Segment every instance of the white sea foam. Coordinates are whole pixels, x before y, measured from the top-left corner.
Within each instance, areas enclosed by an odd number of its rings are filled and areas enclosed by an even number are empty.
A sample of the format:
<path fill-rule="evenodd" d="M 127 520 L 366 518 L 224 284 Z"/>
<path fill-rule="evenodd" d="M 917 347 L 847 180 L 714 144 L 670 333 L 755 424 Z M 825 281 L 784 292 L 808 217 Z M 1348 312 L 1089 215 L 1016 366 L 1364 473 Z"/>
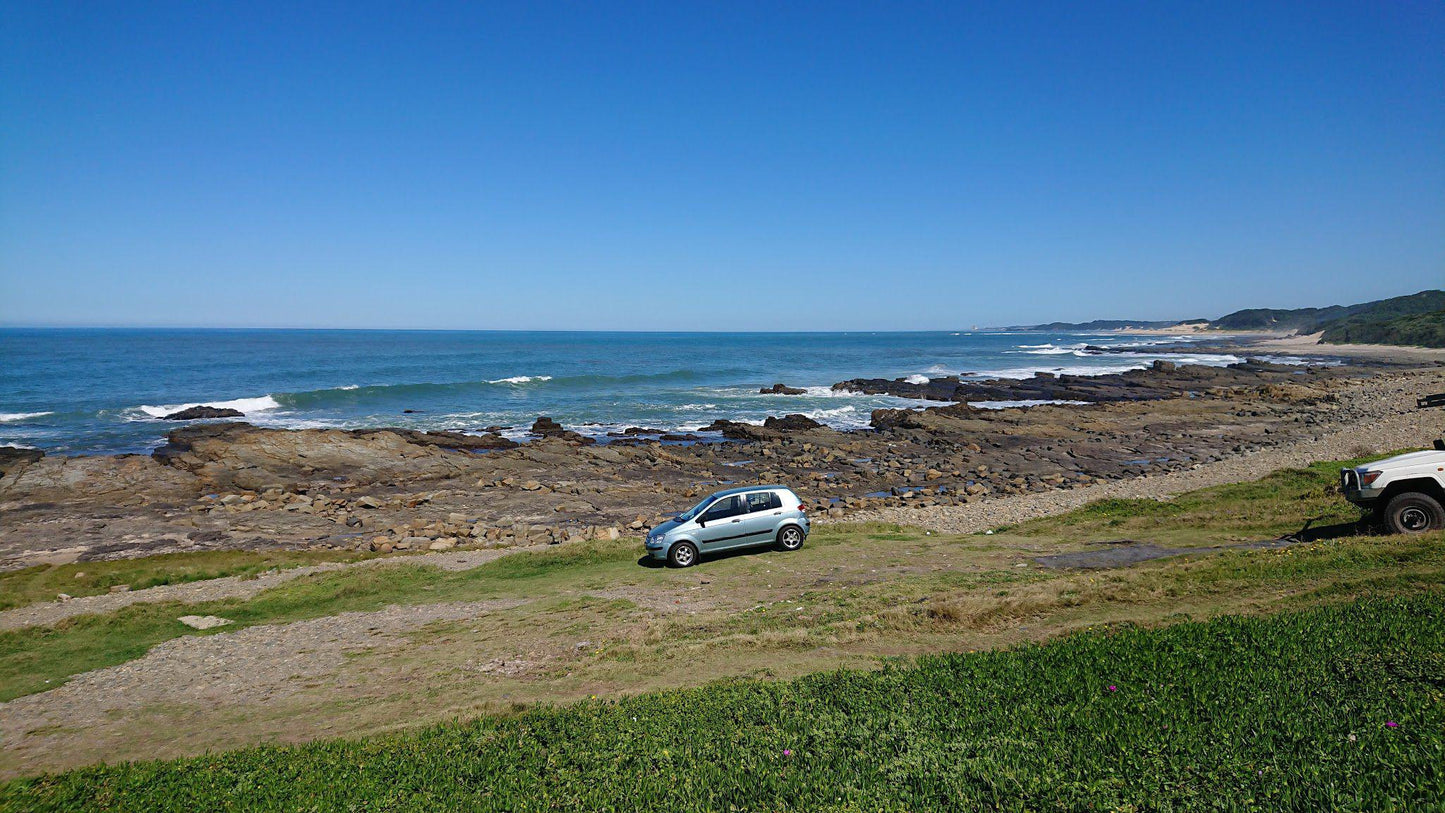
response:
<path fill-rule="evenodd" d="M 16 413 L 0 413 L 0 423 L 18 422 L 54 414 L 52 411 L 42 411 L 40 412 Z"/>
<path fill-rule="evenodd" d="M 235 399 L 227 401 L 198 402 L 167 405 L 142 405 L 137 408 L 146 415 L 155 418 L 162 418 L 167 415 L 194 407 L 205 406 L 220 409 L 235 409 L 249 416 L 253 413 L 277 409 L 282 406 L 270 394 L 260 397 Z"/>
<path fill-rule="evenodd" d="M 552 380 L 552 376 L 529 376 L 521 375 L 491 380 L 487 383 L 498 384 L 521 384 L 535 382 L 543 382 Z"/>
<path fill-rule="evenodd" d="M 1190 364 L 1206 366 L 1224 366 L 1241 362 L 1242 358 L 1229 354 L 1145 354 L 1121 353 L 1096 356 L 1093 358 L 1107 358 L 1119 362 L 1093 365 L 1055 366 L 1040 365 L 996 370 L 981 371 L 968 376 L 974 379 L 1020 379 L 1033 377 L 1037 372 L 1048 372 L 1060 375 L 1091 376 L 1120 373 L 1148 368 L 1157 360 L 1165 360 L 1181 365 Z"/>
<path fill-rule="evenodd" d="M 908 376 L 904 379 L 906 383 L 918 385 L 928 384 L 931 380 L 928 376 L 917 374 Z"/>
<path fill-rule="evenodd" d="M 24 444 L 12 442 L 6 442 L 4 443 L 0 443 L 0 447 L 20 449 L 34 449 L 37 447 L 29 446 Z"/>
<path fill-rule="evenodd" d="M 361 385 L 352 384 L 350 385 L 346 385 L 340 386 L 334 389 L 345 391 L 359 389 Z"/>

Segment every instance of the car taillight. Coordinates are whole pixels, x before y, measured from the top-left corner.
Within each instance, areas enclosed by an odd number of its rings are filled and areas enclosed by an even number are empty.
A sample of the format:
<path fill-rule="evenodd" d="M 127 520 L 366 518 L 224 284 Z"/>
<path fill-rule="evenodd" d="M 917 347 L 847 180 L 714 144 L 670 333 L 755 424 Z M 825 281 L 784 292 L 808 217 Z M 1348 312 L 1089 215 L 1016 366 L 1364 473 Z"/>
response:
<path fill-rule="evenodd" d="M 1382 471 L 1365 471 L 1361 477 L 1362 486 L 1369 486 L 1382 475 Z"/>
<path fill-rule="evenodd" d="M 797 510 L 806 514 L 807 508 L 806 504 L 800 503 Z"/>

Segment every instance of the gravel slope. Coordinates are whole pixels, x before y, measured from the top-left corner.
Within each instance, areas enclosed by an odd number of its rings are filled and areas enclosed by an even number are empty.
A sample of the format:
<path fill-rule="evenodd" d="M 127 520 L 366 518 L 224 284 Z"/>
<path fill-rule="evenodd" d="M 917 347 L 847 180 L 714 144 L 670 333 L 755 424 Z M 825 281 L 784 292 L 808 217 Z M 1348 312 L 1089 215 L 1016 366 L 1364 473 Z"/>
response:
<path fill-rule="evenodd" d="M 1256 479 L 1283 468 L 1299 467 L 1323 460 L 1343 459 L 1408 448 L 1424 448 L 1445 432 L 1445 409 L 1418 410 L 1415 406 L 1416 397 L 1445 389 L 1445 371 L 1428 371 L 1412 376 L 1372 382 L 1370 386 L 1342 393 L 1348 413 L 1356 417 L 1347 424 L 1322 425 L 1319 431 L 1305 439 L 1178 472 L 1148 476 L 1079 488 L 984 500 L 977 503 L 955 506 L 893 507 L 848 515 L 849 521 L 877 521 L 911 525 L 945 533 L 972 533 L 1036 518 L 1063 513 L 1095 500 L 1111 498 L 1146 498 L 1163 499 L 1191 490 Z"/>

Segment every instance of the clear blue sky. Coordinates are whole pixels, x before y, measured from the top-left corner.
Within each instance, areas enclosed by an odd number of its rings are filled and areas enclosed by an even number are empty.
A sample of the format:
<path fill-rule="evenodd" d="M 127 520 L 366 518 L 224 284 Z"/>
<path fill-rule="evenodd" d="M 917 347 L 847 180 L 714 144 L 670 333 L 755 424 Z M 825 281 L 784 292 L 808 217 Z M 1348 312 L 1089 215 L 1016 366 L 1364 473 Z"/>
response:
<path fill-rule="evenodd" d="M 649 329 L 937 329 L 1064 319 L 1213 317 L 1241 307 L 1339 304 L 1445 286 L 1445 5 L 1439 2 L 1283 3 L 600 3 L 138 3 L 8 0 L 0 11 L 0 324 Z"/>

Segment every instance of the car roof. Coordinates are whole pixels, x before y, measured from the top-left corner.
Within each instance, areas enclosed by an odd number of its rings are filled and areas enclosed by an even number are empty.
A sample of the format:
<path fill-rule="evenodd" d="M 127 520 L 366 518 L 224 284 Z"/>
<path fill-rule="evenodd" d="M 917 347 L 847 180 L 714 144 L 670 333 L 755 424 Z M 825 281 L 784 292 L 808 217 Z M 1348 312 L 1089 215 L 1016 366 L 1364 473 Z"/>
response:
<path fill-rule="evenodd" d="M 785 490 L 791 493 L 791 489 L 782 485 L 773 484 L 771 485 L 759 485 L 734 488 L 715 492 L 708 497 L 712 499 L 738 494 L 766 490 Z"/>

